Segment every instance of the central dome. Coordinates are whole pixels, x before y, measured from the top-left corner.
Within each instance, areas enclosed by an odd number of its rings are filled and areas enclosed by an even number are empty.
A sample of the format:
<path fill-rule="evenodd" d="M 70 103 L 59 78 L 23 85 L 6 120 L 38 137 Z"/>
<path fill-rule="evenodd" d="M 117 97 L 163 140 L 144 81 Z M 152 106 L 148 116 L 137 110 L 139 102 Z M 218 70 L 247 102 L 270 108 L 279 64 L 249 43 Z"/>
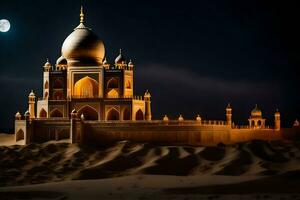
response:
<path fill-rule="evenodd" d="M 80 22 L 79 26 L 75 28 L 73 32 L 66 38 L 62 46 L 62 55 L 67 61 L 69 66 L 90 66 L 101 65 L 103 60 L 105 56 L 105 48 L 103 43 L 96 34 L 95 34 L 88 28 L 83 24 L 84 18 L 83 10 L 81 7 Z"/>
<path fill-rule="evenodd" d="M 86 27 L 81 23 L 65 40 L 62 47 L 62 56 L 67 59 L 68 65 L 73 66 L 78 66 L 97 65 L 101 65 L 102 61 L 105 56 L 105 48 L 103 43 L 90 29 Z"/>

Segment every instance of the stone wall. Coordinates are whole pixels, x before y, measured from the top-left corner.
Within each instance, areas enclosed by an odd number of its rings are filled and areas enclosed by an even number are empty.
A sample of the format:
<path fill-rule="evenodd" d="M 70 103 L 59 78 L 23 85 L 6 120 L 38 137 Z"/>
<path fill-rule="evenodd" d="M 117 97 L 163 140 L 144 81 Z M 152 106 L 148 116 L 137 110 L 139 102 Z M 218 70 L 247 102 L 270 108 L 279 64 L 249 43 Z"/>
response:
<path fill-rule="evenodd" d="M 280 131 L 276 131 L 273 129 L 260 129 L 256 130 L 245 128 L 232 128 L 223 122 L 216 121 L 212 121 L 208 123 L 203 123 L 193 120 L 177 121 L 179 120 L 169 121 L 156 120 L 150 121 L 85 121 L 77 120 L 76 125 L 76 133 L 73 132 L 73 136 L 70 136 L 71 128 L 71 123 L 69 119 L 35 119 L 28 123 L 27 124 L 26 134 L 30 135 L 30 142 L 43 142 L 51 140 L 69 139 L 73 137 L 73 140 L 69 142 L 92 143 L 105 143 L 113 141 L 128 140 L 138 142 L 149 142 L 173 145 L 216 145 L 220 143 L 227 144 L 232 144 L 256 139 L 261 140 L 277 140 L 282 139 L 284 135 L 291 135 L 295 132 L 294 129 L 281 129 Z M 21 127 L 18 127 L 18 123 L 16 123 L 16 133 L 21 129 L 19 128 L 25 129 L 26 123 L 19 123 Z M 79 139 L 74 140 L 75 137 Z"/>

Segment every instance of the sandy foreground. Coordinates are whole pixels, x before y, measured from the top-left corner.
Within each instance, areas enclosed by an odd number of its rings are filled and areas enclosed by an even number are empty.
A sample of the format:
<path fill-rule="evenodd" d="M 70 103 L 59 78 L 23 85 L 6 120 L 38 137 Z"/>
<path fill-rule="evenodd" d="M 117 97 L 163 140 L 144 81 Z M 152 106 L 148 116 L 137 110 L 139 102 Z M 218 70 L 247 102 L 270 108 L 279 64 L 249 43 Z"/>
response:
<path fill-rule="evenodd" d="M 126 140 L 103 146 L 93 147 L 74 144 L 68 144 L 64 141 L 58 142 L 49 142 L 41 144 L 33 144 L 25 146 L 12 145 L 13 135 L 0 134 L 0 199 L 94 199 L 220 199 L 300 199 L 300 146 L 298 142 L 270 142 L 254 141 L 237 145 L 212 147 L 165 146 L 142 143 L 133 143 Z"/>

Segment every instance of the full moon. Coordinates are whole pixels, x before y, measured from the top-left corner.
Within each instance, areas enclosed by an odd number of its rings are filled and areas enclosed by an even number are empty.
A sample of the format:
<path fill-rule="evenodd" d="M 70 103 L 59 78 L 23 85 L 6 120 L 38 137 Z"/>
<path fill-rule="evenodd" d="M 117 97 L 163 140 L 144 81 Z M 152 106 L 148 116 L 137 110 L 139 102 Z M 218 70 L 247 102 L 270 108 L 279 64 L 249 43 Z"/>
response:
<path fill-rule="evenodd" d="M 10 27 L 10 22 L 6 19 L 1 19 L 0 22 L 0 32 L 5 32 L 9 31 Z"/>

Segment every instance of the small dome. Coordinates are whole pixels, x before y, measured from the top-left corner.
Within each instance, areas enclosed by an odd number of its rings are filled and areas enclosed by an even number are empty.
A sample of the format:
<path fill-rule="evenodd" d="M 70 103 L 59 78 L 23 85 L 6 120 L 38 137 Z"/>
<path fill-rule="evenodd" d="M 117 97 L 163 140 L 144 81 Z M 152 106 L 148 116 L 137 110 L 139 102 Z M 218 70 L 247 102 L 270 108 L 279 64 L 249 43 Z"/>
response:
<path fill-rule="evenodd" d="M 164 121 L 169 121 L 169 119 L 167 115 L 164 115 L 163 120 Z"/>
<path fill-rule="evenodd" d="M 106 56 L 103 62 L 103 65 L 105 65 L 109 64 L 106 58 Z"/>
<path fill-rule="evenodd" d="M 280 116 L 280 113 L 278 109 L 276 109 L 275 116 Z"/>
<path fill-rule="evenodd" d="M 126 62 L 126 60 L 122 53 L 122 51 L 120 48 L 119 54 L 116 58 L 115 60 L 115 64 L 125 64 Z"/>
<path fill-rule="evenodd" d="M 26 117 L 30 116 L 30 112 L 27 110 L 24 114 L 25 118 Z"/>
<path fill-rule="evenodd" d="M 56 64 L 58 66 L 67 66 L 67 60 L 62 56 L 61 56 L 57 59 Z"/>
<path fill-rule="evenodd" d="M 47 57 L 46 62 L 44 65 L 45 68 L 51 68 L 52 67 L 51 63 L 50 63 L 48 58 Z"/>
<path fill-rule="evenodd" d="M 146 91 L 144 95 L 145 98 L 148 98 L 146 97 L 150 98 L 151 96 L 150 92 L 147 90 Z"/>
<path fill-rule="evenodd" d="M 251 112 L 251 117 L 262 117 L 262 111 L 258 108 L 257 103 L 255 107 Z"/>
<path fill-rule="evenodd" d="M 184 119 L 182 115 L 180 113 L 179 119 L 178 117 L 178 121 L 183 121 Z"/>
<path fill-rule="evenodd" d="M 29 97 L 35 97 L 35 95 L 32 89 L 29 95 Z"/>
<path fill-rule="evenodd" d="M 17 118 L 21 118 L 21 115 L 19 111 L 15 114 L 16 119 Z"/>
<path fill-rule="evenodd" d="M 134 65 L 131 59 L 130 60 L 128 64 L 129 67 L 133 67 Z"/>
<path fill-rule="evenodd" d="M 196 121 L 201 121 L 201 118 L 199 114 L 198 114 L 196 118 Z"/>

